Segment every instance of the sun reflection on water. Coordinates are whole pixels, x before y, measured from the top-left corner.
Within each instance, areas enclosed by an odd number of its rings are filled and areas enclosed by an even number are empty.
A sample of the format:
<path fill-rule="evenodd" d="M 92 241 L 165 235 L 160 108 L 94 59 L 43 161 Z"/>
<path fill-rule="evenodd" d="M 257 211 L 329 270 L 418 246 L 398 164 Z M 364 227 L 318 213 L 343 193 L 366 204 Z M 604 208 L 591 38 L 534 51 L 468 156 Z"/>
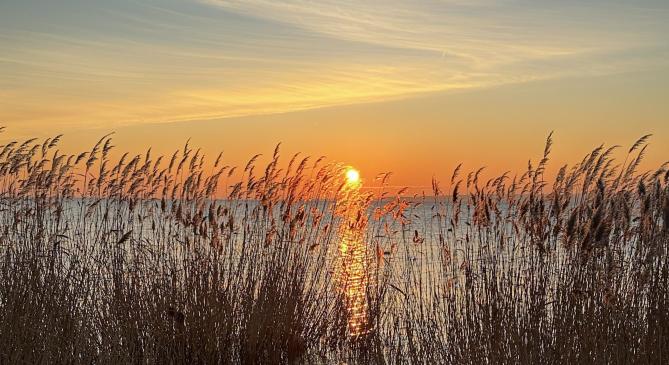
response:
<path fill-rule="evenodd" d="M 347 314 L 347 325 L 349 334 L 353 339 L 369 332 L 368 313 L 369 267 L 368 263 L 367 246 L 364 241 L 364 234 L 367 226 L 366 209 L 369 200 L 360 192 L 361 182 L 359 172 L 354 169 L 350 168 L 345 171 L 346 183 L 343 189 L 343 211 L 340 213 L 344 219 L 342 226 L 341 239 L 339 247 L 338 283 L 340 289 L 344 295 Z"/>

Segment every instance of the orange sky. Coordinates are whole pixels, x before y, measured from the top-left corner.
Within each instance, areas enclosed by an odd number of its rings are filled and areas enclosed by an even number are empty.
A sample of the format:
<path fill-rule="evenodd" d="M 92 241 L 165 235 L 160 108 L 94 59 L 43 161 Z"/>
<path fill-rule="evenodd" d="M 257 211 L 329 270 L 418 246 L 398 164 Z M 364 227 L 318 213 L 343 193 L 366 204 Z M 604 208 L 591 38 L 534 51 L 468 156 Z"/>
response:
<path fill-rule="evenodd" d="M 654 133 L 644 169 L 658 166 L 669 158 L 669 45 L 667 41 L 669 6 L 661 1 L 617 2 L 471 1 L 391 1 L 382 5 L 372 1 L 235 1 L 199 0 L 152 2 L 137 1 L 71 0 L 56 3 L 29 1 L 0 3 L 0 124 L 8 127 L 0 141 L 65 134 L 62 150 L 74 152 L 89 148 L 101 136 L 114 130 L 116 150 L 140 153 L 150 146 L 157 153 L 170 154 L 188 139 L 214 158 L 222 150 L 228 163 L 238 165 L 257 153 L 271 154 L 276 143 L 282 142 L 285 157 L 297 151 L 356 166 L 367 180 L 379 172 L 394 171 L 393 185 L 429 186 L 432 175 L 447 181 L 454 166 L 463 161 L 465 171 L 486 165 L 490 174 L 526 169 L 528 159 L 539 161 L 547 134 L 554 130 L 553 168 L 577 160 L 600 143 L 628 146 L 645 133 Z"/>
<path fill-rule="evenodd" d="M 101 136 L 110 131 L 116 131 L 114 138 L 117 153 L 128 151 L 141 153 L 150 146 L 153 152 L 168 155 L 182 146 L 190 137 L 192 147 L 200 147 L 213 159 L 223 150 L 225 163 L 242 165 L 257 152 L 270 157 L 276 144 L 281 142 L 283 155 L 287 160 L 295 151 L 316 157 L 326 155 L 329 160 L 354 165 L 368 181 L 379 172 L 393 171 L 392 185 L 429 188 L 432 175 L 446 182 L 454 167 L 462 161 L 464 172 L 486 165 L 488 174 L 493 175 L 508 171 L 524 171 L 530 158 L 535 164 L 542 156 L 546 135 L 554 130 L 554 144 L 550 171 L 556 170 L 564 163 L 574 163 L 599 144 L 629 146 L 644 133 L 653 133 L 643 168 L 652 169 L 669 159 L 669 123 L 664 123 L 669 115 L 669 108 L 658 93 L 669 81 L 669 77 L 648 73 L 633 73 L 605 77 L 549 81 L 506 86 L 490 90 L 428 95 L 406 100 L 335 107 L 288 113 L 207 121 L 149 124 L 110 128 L 64 130 L 63 150 L 74 152 L 89 147 Z"/>

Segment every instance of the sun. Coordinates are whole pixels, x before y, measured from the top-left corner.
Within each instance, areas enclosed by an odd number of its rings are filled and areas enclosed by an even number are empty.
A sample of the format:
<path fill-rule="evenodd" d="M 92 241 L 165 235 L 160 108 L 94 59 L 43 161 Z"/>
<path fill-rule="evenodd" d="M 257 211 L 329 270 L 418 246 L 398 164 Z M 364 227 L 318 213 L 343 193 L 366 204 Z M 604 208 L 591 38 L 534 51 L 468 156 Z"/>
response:
<path fill-rule="evenodd" d="M 350 185 L 356 185 L 360 183 L 360 175 L 359 171 L 353 168 L 348 168 L 346 171 L 346 175 L 347 183 Z"/>

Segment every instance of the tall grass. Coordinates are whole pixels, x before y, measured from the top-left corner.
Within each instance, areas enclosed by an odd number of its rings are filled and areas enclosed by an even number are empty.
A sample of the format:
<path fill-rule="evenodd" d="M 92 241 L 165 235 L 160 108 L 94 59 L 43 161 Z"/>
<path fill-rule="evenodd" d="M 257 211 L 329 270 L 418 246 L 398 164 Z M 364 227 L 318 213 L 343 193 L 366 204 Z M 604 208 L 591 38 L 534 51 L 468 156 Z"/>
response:
<path fill-rule="evenodd" d="M 187 145 L 170 156 L 140 155 L 111 160 L 112 139 L 106 135 L 90 151 L 66 156 L 57 151 L 59 138 L 8 143 L 0 148 L 0 363 L 336 363 L 667 363 L 669 354 L 669 173 L 665 165 L 649 173 L 637 171 L 646 149 L 647 136 L 632 145 L 622 165 L 611 158 L 614 148 L 597 147 L 575 166 L 561 168 L 553 182 L 544 180 L 552 141 L 550 136 L 540 162 L 515 178 L 506 174 L 483 182 L 480 168 L 464 176 L 458 166 L 445 191 L 433 180 L 433 197 L 405 197 L 386 188 L 358 197 L 362 213 L 352 216 L 339 213 L 352 203 L 344 187 L 342 166 L 294 156 L 282 165 L 278 145 L 269 163 L 261 169 L 254 158 L 242 169 L 222 165 L 221 157 L 208 164 L 201 152 Z M 365 332 L 352 336 L 349 320 L 351 302 L 338 277 L 342 233 L 348 228 L 365 245 Z"/>

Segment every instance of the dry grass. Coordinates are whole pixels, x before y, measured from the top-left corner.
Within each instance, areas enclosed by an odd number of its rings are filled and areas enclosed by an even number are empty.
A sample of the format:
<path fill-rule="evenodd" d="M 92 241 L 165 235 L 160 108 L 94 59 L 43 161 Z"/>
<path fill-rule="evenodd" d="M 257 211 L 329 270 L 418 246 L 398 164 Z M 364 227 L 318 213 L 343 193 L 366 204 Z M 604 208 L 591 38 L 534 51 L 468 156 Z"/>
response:
<path fill-rule="evenodd" d="M 111 139 L 107 135 L 88 152 L 71 156 L 58 153 L 58 137 L 44 141 L 11 142 L 0 149 L 0 363 L 323 363 L 341 361 L 368 363 L 667 363 L 669 354 L 669 189 L 666 165 L 649 172 L 637 172 L 648 137 L 635 142 L 622 166 L 611 158 L 613 149 L 597 148 L 574 167 L 563 167 L 554 182 L 544 180 L 551 144 L 550 136 L 540 163 L 514 179 L 504 175 L 482 183 L 478 169 L 461 178 L 460 166 L 454 173 L 446 196 L 434 180 L 434 198 L 415 197 L 410 199 L 382 191 L 363 197 L 363 215 L 352 217 L 337 213 L 350 202 L 342 192 L 342 167 L 294 157 L 280 169 L 278 146 L 269 164 L 258 173 L 254 157 L 243 170 L 221 165 L 220 157 L 207 166 L 204 155 L 188 146 L 169 157 L 125 156 L 118 161 L 110 161 Z M 367 226 L 361 234 L 367 247 L 366 307 L 369 330 L 363 336 L 349 336 L 346 299 L 336 274 L 342 226 Z"/>

